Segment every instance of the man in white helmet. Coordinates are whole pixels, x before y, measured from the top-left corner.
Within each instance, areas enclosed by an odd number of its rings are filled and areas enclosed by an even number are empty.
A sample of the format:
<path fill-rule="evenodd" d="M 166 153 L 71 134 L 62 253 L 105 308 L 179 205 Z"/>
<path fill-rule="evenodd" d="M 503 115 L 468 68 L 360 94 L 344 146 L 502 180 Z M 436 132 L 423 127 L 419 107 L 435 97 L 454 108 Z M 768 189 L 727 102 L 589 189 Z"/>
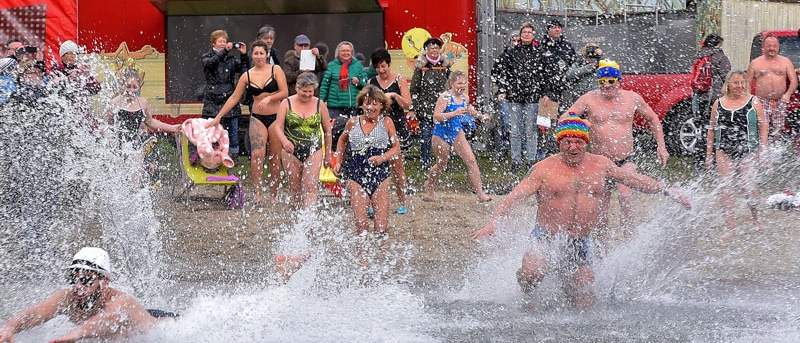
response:
<path fill-rule="evenodd" d="M 92 247 L 84 247 L 74 256 L 71 264 L 64 268 L 71 287 L 57 291 L 47 299 L 13 315 L 0 330 L 0 343 L 14 342 L 14 334 L 41 324 L 59 315 L 66 315 L 77 327 L 51 342 L 72 342 L 86 338 L 116 338 L 143 331 L 155 325 L 157 319 L 131 296 L 119 290 L 110 287 L 109 283 L 113 278 L 109 256 L 104 249 Z M 174 317 L 174 314 L 151 310 L 165 317 Z"/>

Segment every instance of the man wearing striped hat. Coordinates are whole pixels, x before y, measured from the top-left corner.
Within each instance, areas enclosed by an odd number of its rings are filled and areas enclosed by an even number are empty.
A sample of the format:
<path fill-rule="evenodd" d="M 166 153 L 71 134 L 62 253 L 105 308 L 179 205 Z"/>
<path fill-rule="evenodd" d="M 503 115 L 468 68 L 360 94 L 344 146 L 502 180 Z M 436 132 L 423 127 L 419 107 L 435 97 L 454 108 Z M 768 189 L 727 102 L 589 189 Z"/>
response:
<path fill-rule="evenodd" d="M 635 114 L 647 120 L 657 142 L 657 156 L 661 164 L 665 167 L 669 155 L 666 148 L 661 123 L 658 117 L 640 95 L 632 91 L 620 89 L 621 73 L 619 65 L 612 60 L 604 59 L 599 62 L 596 76 L 599 88 L 583 95 L 569 108 L 567 113 L 574 113 L 588 121 L 592 132 L 592 152 L 609 158 L 618 166 L 635 173 L 637 166 L 635 162 L 633 126 Z M 622 185 L 618 185 L 617 190 L 620 203 L 621 225 L 627 238 L 631 235 L 633 227 L 633 206 L 631 189 Z"/>
<path fill-rule="evenodd" d="M 607 157 L 585 152 L 591 140 L 587 122 L 573 113 L 560 119 L 556 128 L 556 142 L 559 148 L 559 153 L 545 159 L 534 165 L 529 173 L 497 207 L 488 223 L 484 228 L 473 233 L 471 238 L 478 239 L 492 235 L 498 220 L 506 215 L 526 198 L 535 195 L 538 206 L 535 223 L 531 233 L 531 243 L 523 258 L 521 267 L 517 272 L 517 280 L 524 293 L 531 294 L 548 272 L 556 273 L 563 281 L 565 291 L 572 305 L 585 309 L 591 307 L 595 297 L 590 285 L 594 279 L 589 239 L 593 231 L 606 228 L 608 220 L 608 205 L 611 193 L 607 183 L 621 183 L 639 191 L 652 194 L 662 192 L 688 209 L 691 205 L 681 192 L 651 178 L 617 166 Z"/>

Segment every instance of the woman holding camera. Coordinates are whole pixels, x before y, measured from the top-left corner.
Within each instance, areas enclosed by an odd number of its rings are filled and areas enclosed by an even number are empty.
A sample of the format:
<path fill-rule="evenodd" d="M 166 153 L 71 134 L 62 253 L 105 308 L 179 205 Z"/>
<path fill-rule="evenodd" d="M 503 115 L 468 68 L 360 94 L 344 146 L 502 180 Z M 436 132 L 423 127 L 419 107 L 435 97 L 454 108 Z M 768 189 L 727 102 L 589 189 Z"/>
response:
<path fill-rule="evenodd" d="M 599 63 L 603 55 L 602 51 L 596 43 L 587 43 L 580 52 L 583 58 L 577 59 L 575 63 L 569 68 L 566 75 L 567 82 L 573 86 L 568 92 L 564 100 L 568 108 L 581 96 L 590 91 L 598 88 L 598 84 L 596 80 L 596 72 Z"/>
<path fill-rule="evenodd" d="M 203 98 L 202 118 L 214 118 L 234 91 L 238 77 L 246 71 L 249 64 L 245 44 L 228 42 L 228 36 L 225 30 L 216 30 L 211 33 L 210 38 L 212 49 L 202 55 L 202 65 L 206 83 Z M 238 127 L 238 121 L 242 111 L 238 106 L 233 106 L 220 121 L 224 129 L 228 131 L 230 142 L 229 153 L 233 156 L 238 155 L 239 148 Z"/>

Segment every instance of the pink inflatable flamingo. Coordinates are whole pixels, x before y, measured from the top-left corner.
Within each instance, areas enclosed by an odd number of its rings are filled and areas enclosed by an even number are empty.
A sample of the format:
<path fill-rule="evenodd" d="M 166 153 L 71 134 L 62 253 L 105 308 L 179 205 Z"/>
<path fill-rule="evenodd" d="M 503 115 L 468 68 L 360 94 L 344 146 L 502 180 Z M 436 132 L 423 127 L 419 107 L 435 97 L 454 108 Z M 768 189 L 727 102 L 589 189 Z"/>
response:
<path fill-rule="evenodd" d="M 222 164 L 229 168 L 234 167 L 234 160 L 228 155 L 229 147 L 229 141 L 228 132 L 219 124 L 209 128 L 205 128 L 205 124 L 212 120 L 208 119 L 196 118 L 198 119 L 189 119 L 183 122 L 182 129 L 189 142 L 197 146 L 197 151 L 200 158 L 200 162 L 202 166 L 208 169 L 216 169 Z"/>

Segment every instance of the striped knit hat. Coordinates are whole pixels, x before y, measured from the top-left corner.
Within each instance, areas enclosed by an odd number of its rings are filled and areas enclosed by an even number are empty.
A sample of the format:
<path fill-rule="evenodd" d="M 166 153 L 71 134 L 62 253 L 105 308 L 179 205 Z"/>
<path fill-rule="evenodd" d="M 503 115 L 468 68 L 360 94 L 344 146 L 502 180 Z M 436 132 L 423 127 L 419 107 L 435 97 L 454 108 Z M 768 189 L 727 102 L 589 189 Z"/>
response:
<path fill-rule="evenodd" d="M 584 140 L 589 144 L 589 131 L 585 121 L 576 114 L 574 113 L 570 113 L 558 122 L 555 133 L 557 144 L 562 138 L 569 137 L 579 138 Z"/>

